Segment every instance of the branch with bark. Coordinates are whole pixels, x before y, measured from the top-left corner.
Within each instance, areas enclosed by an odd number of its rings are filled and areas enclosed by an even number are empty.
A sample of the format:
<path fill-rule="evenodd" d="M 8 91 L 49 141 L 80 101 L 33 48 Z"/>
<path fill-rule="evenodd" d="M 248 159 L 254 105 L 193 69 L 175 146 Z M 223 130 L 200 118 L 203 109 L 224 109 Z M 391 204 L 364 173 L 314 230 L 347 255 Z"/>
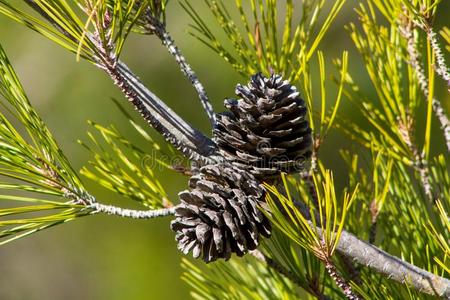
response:
<path fill-rule="evenodd" d="M 407 284 L 417 290 L 430 295 L 448 298 L 450 297 L 450 280 L 431 273 L 391 255 L 375 246 L 357 238 L 357 237 L 347 231 L 343 231 L 337 246 L 337 251 L 348 258 L 381 274 L 388 278 L 403 284 Z"/>
<path fill-rule="evenodd" d="M 198 96 L 205 111 L 207 115 L 211 125 L 214 128 L 216 121 L 215 114 L 206 91 L 203 85 L 198 78 L 196 74 L 178 47 L 176 46 L 175 42 L 169 33 L 167 32 L 165 24 L 164 24 L 150 14 L 148 12 L 147 16 L 147 20 L 150 25 L 151 31 L 153 33 L 159 38 L 168 51 L 174 58 L 183 74 L 187 77 L 190 82 L 197 92 Z"/>
<path fill-rule="evenodd" d="M 404 20 L 402 24 L 399 25 L 399 31 L 404 37 L 407 41 L 407 49 L 409 58 L 409 62 L 413 69 L 415 73 L 419 83 L 420 88 L 426 99 L 428 100 L 429 96 L 429 90 L 428 81 L 424 71 L 424 69 L 420 61 L 420 55 L 417 49 L 417 44 L 414 37 L 414 23 L 410 21 Z M 447 149 L 450 153 L 450 121 L 446 114 L 444 109 L 440 101 L 434 97 L 431 100 L 434 113 L 440 122 L 441 128 L 443 130 L 444 136 L 446 143 Z M 431 36 L 429 38 L 431 39 L 435 36 Z M 438 69 L 444 68 L 443 66 Z"/>
<path fill-rule="evenodd" d="M 145 120 L 147 120 L 151 126 L 164 136 L 175 148 L 179 150 L 191 160 L 198 162 L 202 164 L 214 161 L 212 157 L 215 153 L 216 148 L 214 143 L 202 133 L 187 123 L 144 85 L 137 76 L 133 74 L 125 64 L 120 62 L 109 62 L 106 67 L 106 71 L 115 83 L 121 90 Z"/>
<path fill-rule="evenodd" d="M 210 157 L 214 155 L 216 149 L 215 144 L 211 140 L 198 130 L 187 123 L 144 85 L 138 77 L 130 70 L 126 64 L 120 61 L 110 53 L 110 49 L 105 49 L 101 42 L 95 40 L 96 37 L 88 37 L 98 46 L 101 57 L 96 58 L 98 61 L 97 66 L 105 71 L 133 105 L 143 118 L 148 121 L 151 126 L 161 134 L 177 149 L 187 156 L 188 158 L 201 164 L 213 161 Z M 28 5 L 38 13 L 58 30 L 68 38 L 76 42 L 70 34 L 63 28 L 37 4 L 32 0 L 25 0 Z M 183 66 L 189 66 L 186 62 Z M 205 92 L 204 97 L 207 97 Z"/>

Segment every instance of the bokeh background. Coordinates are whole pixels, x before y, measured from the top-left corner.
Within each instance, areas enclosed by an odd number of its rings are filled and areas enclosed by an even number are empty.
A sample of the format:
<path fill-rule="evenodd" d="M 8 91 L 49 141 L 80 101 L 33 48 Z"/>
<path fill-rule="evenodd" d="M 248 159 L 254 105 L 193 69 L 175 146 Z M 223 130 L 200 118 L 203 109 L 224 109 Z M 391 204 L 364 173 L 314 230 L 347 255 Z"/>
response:
<path fill-rule="evenodd" d="M 98 215 L 79 219 L 0 247 L 0 299 L 162 299 L 185 299 L 189 297 L 188 286 L 181 281 L 180 255 L 177 250 L 174 235 L 169 228 L 169 219 L 144 221 L 130 220 Z M 120 99 L 138 121 L 139 117 L 126 103 L 123 97 L 104 74 L 88 63 L 75 61 L 75 56 L 28 29 L 0 16 L 0 42 L 7 52 L 33 104 L 51 129 L 63 150 L 77 170 L 90 159 L 89 153 L 77 144 L 77 139 L 87 140 L 86 131 L 90 129 L 86 121 L 93 120 L 104 125 L 114 124 L 127 136 L 137 143 L 141 142 L 129 126 L 125 118 L 110 99 Z M 157 39 L 152 37 L 133 36 L 128 41 L 123 58 L 153 91 L 163 99 L 177 112 L 191 123 L 205 132 L 209 132 L 210 128 L 193 89 L 179 71 L 175 63 Z M 221 111 L 223 98 L 233 95 L 236 83 L 246 81 L 218 56 L 187 34 L 189 19 L 176 0 L 171 0 L 168 9 L 168 28 L 207 89 L 216 111 Z M 362 64 L 344 27 L 347 23 L 357 21 L 354 9 L 358 1 L 348 1 L 320 47 L 328 60 L 341 56 L 343 50 L 350 50 L 350 70 L 370 89 L 370 83 L 364 74 Z M 336 149 L 346 143 L 339 134 L 332 133 L 327 143 L 333 147 L 322 146 L 321 155 L 338 174 L 345 172 Z M 187 186 L 187 178 L 166 171 L 160 177 L 171 199 L 176 200 L 176 194 Z M 85 180 L 92 193 L 101 201 L 134 207 L 133 203 L 108 192 Z M 441 7 L 437 29 L 445 24 L 450 27 L 449 14 L 450 6 L 448 2 Z M 199 13 L 210 17 L 202 0 L 193 0 Z M 448 93 L 443 89 L 437 94 L 450 111 Z M 343 109 L 352 110 L 350 106 L 344 103 Z M 149 129 L 153 136 L 158 136 Z"/>

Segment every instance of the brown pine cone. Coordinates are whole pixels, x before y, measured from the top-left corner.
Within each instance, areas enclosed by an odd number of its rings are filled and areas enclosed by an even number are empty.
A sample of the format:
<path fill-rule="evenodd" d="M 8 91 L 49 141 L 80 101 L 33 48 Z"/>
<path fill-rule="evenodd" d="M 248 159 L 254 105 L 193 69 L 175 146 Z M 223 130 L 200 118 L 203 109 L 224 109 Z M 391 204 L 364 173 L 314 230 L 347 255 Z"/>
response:
<path fill-rule="evenodd" d="M 175 213 L 176 219 L 171 222 L 171 229 L 176 232 L 176 239 L 178 243 L 178 248 L 185 254 L 192 251 L 195 258 L 201 257 L 206 262 L 214 261 L 220 258 L 229 259 L 232 253 L 242 256 L 250 250 L 254 250 L 259 245 L 259 236 L 269 237 L 271 232 L 271 226 L 265 215 L 259 210 L 258 205 L 262 204 L 265 192 L 252 175 L 246 171 L 241 170 L 234 166 L 223 164 L 203 166 L 197 175 L 192 176 L 189 182 L 190 189 L 180 193 L 181 204 L 177 207 Z"/>
<path fill-rule="evenodd" d="M 280 171 L 289 173 L 304 170 L 305 162 L 310 158 L 312 145 L 311 130 L 306 119 L 307 109 L 303 100 L 298 97 L 299 93 L 287 80 L 283 80 L 280 75 L 263 76 L 260 72 L 253 76 L 247 86 L 237 85 L 236 92 L 240 99 L 225 99 L 225 105 L 230 111 L 217 115 L 217 125 L 214 131 L 214 138 L 222 154 L 227 160 L 240 167 L 249 169 L 257 178 L 262 179 L 273 175 L 277 175 Z"/>

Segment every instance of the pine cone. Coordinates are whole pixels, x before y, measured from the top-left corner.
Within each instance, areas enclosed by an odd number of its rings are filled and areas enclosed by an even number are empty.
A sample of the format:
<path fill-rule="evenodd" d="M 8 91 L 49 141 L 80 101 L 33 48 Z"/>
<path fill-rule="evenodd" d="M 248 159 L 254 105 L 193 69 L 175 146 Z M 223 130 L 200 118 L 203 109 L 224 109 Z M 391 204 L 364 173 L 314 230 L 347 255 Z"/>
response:
<path fill-rule="evenodd" d="M 178 248 L 185 254 L 192 250 L 194 258 L 202 257 L 205 262 L 210 262 L 222 258 L 226 260 L 230 258 L 232 253 L 242 257 L 249 250 L 254 250 L 258 246 L 259 236 L 270 237 L 271 227 L 269 221 L 257 206 L 264 200 L 264 190 L 255 180 L 251 174 L 230 165 L 218 164 L 216 165 L 208 165 L 201 168 L 199 173 L 191 177 L 189 181 L 190 190 L 179 193 L 181 203 L 176 209 L 175 213 L 176 219 L 171 222 L 171 229 L 176 232 L 176 239 L 178 243 Z"/>
<path fill-rule="evenodd" d="M 240 100 L 230 99 L 225 100 L 225 105 L 230 111 L 217 115 L 217 125 L 214 131 L 215 140 L 223 156 L 229 161 L 242 168 L 251 166 L 251 171 L 256 177 L 261 178 L 277 174 L 281 171 L 289 173 L 303 170 L 306 160 L 310 158 L 312 141 L 310 128 L 306 117 L 307 109 L 303 100 L 298 97 L 299 93 L 287 80 L 283 80 L 280 75 L 272 75 L 268 78 L 257 72 L 247 86 L 237 85 L 236 93 Z"/>

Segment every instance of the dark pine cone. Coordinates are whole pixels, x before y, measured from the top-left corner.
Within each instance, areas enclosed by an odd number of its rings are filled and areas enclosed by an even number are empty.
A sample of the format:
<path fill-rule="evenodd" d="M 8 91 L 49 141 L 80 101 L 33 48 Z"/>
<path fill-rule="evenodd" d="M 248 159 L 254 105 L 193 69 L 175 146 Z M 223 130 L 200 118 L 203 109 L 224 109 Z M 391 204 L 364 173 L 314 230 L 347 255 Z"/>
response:
<path fill-rule="evenodd" d="M 192 176 L 189 182 L 190 190 L 183 191 L 179 195 L 181 202 L 175 213 L 176 219 L 171 222 L 171 229 L 176 232 L 176 239 L 178 243 L 178 248 L 185 254 L 192 250 L 194 258 L 202 257 L 205 262 L 215 261 L 219 258 L 230 259 L 232 252 L 241 257 L 249 250 L 254 250 L 258 246 L 259 236 L 270 237 L 271 227 L 269 221 L 257 206 L 264 200 L 264 190 L 255 180 L 251 174 L 230 165 L 218 164 L 216 165 L 208 165 L 201 168 L 199 173 Z"/>
<path fill-rule="evenodd" d="M 251 167 L 251 172 L 260 179 L 272 175 L 276 175 L 281 171 L 289 173 L 304 169 L 306 160 L 311 156 L 311 147 L 312 143 L 310 127 L 306 118 L 307 109 L 303 100 L 298 97 L 299 93 L 287 80 L 283 80 L 280 75 L 272 75 L 268 78 L 257 72 L 247 86 L 237 85 L 236 93 L 240 100 L 230 99 L 225 100 L 225 105 L 230 111 L 217 115 L 217 125 L 214 131 L 215 140 L 225 158 L 241 167 Z"/>

